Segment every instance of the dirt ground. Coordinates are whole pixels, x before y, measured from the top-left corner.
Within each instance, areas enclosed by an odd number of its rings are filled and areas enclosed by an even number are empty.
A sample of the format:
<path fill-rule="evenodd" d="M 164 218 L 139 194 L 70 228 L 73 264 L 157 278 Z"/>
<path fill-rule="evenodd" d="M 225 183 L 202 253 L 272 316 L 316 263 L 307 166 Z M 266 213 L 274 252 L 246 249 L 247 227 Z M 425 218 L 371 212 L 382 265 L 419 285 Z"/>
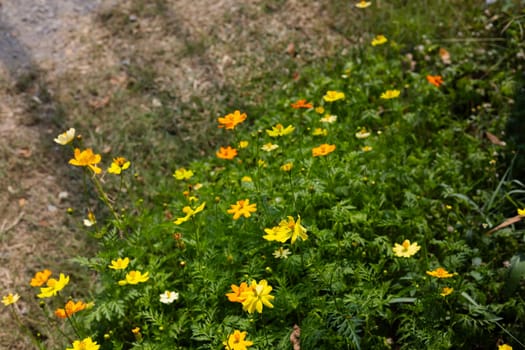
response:
<path fill-rule="evenodd" d="M 225 94 L 253 95 L 241 89 L 251 86 L 266 71 L 276 70 L 292 76 L 291 67 L 296 68 L 318 59 L 341 53 L 353 43 L 338 33 L 332 14 L 332 1 L 204 0 L 0 0 L 0 287 L 2 296 L 10 292 L 21 294 L 22 298 L 15 306 L 27 325 L 38 328 L 34 331 L 46 334 L 29 282 L 35 272 L 50 267 L 58 273 L 74 271 L 75 267 L 68 259 L 86 251 L 89 241 L 82 236 L 81 223 L 69 218 L 65 211 L 76 204 L 75 184 L 67 177 L 67 161 L 60 147 L 52 142 L 54 136 L 72 126 L 103 129 L 108 116 L 103 110 L 120 109 L 119 105 L 109 103 L 129 83 L 129 65 L 149 67 L 157 91 L 168 91 L 173 97 L 170 108 L 196 100 L 215 105 L 228 98 Z M 0 349 L 29 349 L 34 348 L 21 333 L 5 308 L 0 304 Z M 137 108 L 148 108 L 152 95 L 125 103 Z M 354 8 L 348 4 L 338 10 L 352 16 Z M 177 136 L 190 138 L 199 128 Z M 208 121 L 217 116 L 207 115 Z M 54 348 L 51 339 L 48 348 Z"/>

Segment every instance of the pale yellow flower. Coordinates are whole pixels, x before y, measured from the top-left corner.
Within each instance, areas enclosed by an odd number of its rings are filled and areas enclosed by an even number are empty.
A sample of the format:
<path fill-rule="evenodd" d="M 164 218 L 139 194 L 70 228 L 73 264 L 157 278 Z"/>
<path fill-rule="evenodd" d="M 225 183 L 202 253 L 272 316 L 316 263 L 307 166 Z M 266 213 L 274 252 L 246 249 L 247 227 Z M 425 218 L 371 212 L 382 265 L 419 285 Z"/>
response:
<path fill-rule="evenodd" d="M 366 2 L 368 1 L 361 0 L 359 3 L 355 4 L 355 7 L 363 9 L 364 8 L 366 8 L 370 6 L 371 4 L 371 2 Z"/>
<path fill-rule="evenodd" d="M 369 152 L 373 150 L 373 148 L 372 147 L 367 145 L 367 146 L 360 147 L 362 148 L 360 149 L 364 152 Z"/>
<path fill-rule="evenodd" d="M 327 123 L 331 124 L 337 121 L 337 116 L 335 115 L 331 115 L 327 114 L 322 118 L 319 120 L 323 123 Z"/>
<path fill-rule="evenodd" d="M 270 152 L 279 148 L 279 145 L 269 142 L 269 143 L 264 144 L 261 148 L 263 151 Z"/>
<path fill-rule="evenodd" d="M 356 138 L 360 139 L 364 139 L 369 137 L 371 134 L 370 132 L 365 129 L 367 128 L 362 128 L 360 131 L 355 134 Z"/>
<path fill-rule="evenodd" d="M 271 254 L 277 259 L 287 259 L 290 254 L 291 256 L 291 252 L 290 250 L 286 248 L 280 247 L 275 251 Z"/>
<path fill-rule="evenodd" d="M 411 244 L 409 240 L 404 240 L 402 244 L 395 243 L 394 247 L 393 248 L 394 253 L 397 257 L 401 257 L 408 258 L 412 256 L 417 253 L 420 249 L 421 247 L 417 244 L 419 243 L 413 243 Z"/>
<path fill-rule="evenodd" d="M 8 306 L 17 302 L 20 298 L 21 297 L 17 294 L 15 294 L 9 293 L 9 294 L 3 297 L 2 299 L 2 303 L 6 306 Z"/>
<path fill-rule="evenodd" d="M 75 135 L 75 130 L 74 128 L 70 128 L 65 132 L 57 136 L 54 140 L 57 144 L 64 145 L 68 144 L 69 143 L 74 139 Z"/>

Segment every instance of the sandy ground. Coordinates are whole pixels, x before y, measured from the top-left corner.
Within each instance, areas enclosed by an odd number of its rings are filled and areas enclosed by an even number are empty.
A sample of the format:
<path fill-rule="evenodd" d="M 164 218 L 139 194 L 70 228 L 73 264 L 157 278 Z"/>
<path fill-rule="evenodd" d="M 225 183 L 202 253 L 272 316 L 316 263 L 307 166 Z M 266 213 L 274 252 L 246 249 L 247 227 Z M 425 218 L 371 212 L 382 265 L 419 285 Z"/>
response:
<path fill-rule="evenodd" d="M 76 204 L 75 185 L 67 178 L 67 160 L 59 146 L 51 142 L 57 133 L 66 129 L 75 112 L 94 112 L 85 126 L 92 126 L 103 122 L 104 97 L 115 93 L 128 79 L 123 69 L 130 61 L 150 67 L 155 72 L 157 89 L 168 91 L 184 103 L 194 98 L 213 103 L 226 88 L 245 86 L 264 70 L 280 69 L 290 75 L 294 74 L 279 66 L 281 61 L 292 60 L 296 64 L 305 64 L 321 57 L 333 55 L 345 50 L 351 43 L 335 31 L 327 11 L 330 1 L 198 0 L 188 1 L 88 0 L 0 0 L 0 283 L 2 297 L 11 291 L 23 297 L 15 306 L 25 323 L 45 335 L 47 331 L 38 315 L 38 303 L 28 282 L 35 272 L 48 267 L 66 272 L 76 269 L 67 260 L 86 249 L 87 240 L 83 238 L 79 223 L 67 218 L 66 209 Z M 0 304 L 0 349 L 32 349 L 32 345 L 21 334 L 6 309 Z M 90 99 L 94 85 L 100 89 L 97 99 Z M 118 31 L 106 23 L 121 24 Z M 343 9 L 351 15 L 352 7 Z"/>

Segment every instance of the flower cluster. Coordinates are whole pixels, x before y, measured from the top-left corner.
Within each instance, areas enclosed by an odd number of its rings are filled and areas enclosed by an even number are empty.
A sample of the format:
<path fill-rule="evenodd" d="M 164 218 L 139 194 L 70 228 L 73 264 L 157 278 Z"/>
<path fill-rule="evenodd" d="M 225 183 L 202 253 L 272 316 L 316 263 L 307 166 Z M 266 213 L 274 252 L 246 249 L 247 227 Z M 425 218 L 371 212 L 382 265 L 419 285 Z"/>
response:
<path fill-rule="evenodd" d="M 264 229 L 265 234 L 263 238 L 269 241 L 276 241 L 284 243 L 290 239 L 293 245 L 299 237 L 303 240 L 308 240 L 307 230 L 301 224 L 301 219 L 299 215 L 296 222 L 293 216 L 288 216 L 287 220 L 283 220 L 276 226 L 269 228 Z"/>

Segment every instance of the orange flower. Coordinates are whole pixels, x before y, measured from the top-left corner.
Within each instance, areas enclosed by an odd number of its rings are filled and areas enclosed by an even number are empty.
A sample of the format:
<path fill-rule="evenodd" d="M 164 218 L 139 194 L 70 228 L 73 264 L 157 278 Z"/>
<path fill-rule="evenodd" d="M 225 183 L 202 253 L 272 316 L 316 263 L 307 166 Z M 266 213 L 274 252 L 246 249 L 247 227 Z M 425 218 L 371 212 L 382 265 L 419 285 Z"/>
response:
<path fill-rule="evenodd" d="M 46 283 L 52 273 L 49 269 L 45 269 L 42 271 L 36 272 L 35 277 L 31 279 L 30 285 L 34 287 L 39 287 Z"/>
<path fill-rule="evenodd" d="M 439 267 L 433 271 L 426 271 L 426 274 L 438 278 L 449 278 L 453 277 L 458 274 L 456 273 L 450 273 L 445 269 L 441 267 Z"/>
<path fill-rule="evenodd" d="M 228 114 L 224 117 L 219 117 L 218 119 L 219 125 L 220 123 L 219 128 L 223 128 L 231 130 L 233 130 L 237 124 L 239 124 L 245 121 L 247 117 L 248 116 L 244 113 L 241 114 L 240 111 L 237 110 L 233 113 Z"/>
<path fill-rule="evenodd" d="M 246 300 L 240 296 L 245 292 L 253 290 L 254 289 L 245 282 L 243 282 L 238 286 L 233 284 L 232 283 L 231 288 L 233 292 L 225 294 L 230 302 L 235 302 L 242 303 Z"/>
<path fill-rule="evenodd" d="M 318 147 L 316 147 L 312 149 L 312 153 L 313 157 L 329 155 L 328 154 L 332 152 L 336 149 L 336 146 L 334 145 L 327 144 L 323 144 Z"/>
<path fill-rule="evenodd" d="M 291 107 L 295 109 L 306 108 L 306 109 L 313 108 L 313 104 L 311 103 L 307 103 L 305 99 L 301 99 L 297 101 L 296 102 L 291 104 Z"/>
<path fill-rule="evenodd" d="M 66 304 L 64 309 L 60 308 L 56 309 L 55 314 L 58 317 L 63 319 L 67 318 L 76 313 L 85 309 L 87 305 L 84 302 L 80 301 L 76 302 L 76 303 L 71 300 L 69 300 Z"/>
<path fill-rule="evenodd" d="M 226 146 L 228 147 L 220 147 L 220 151 L 216 152 L 217 157 L 223 159 L 233 159 L 238 154 L 236 149 L 235 149 L 230 146 Z"/>
<path fill-rule="evenodd" d="M 228 215 L 229 214 L 233 214 L 233 220 L 238 220 L 242 215 L 246 218 L 250 217 L 252 212 L 253 213 L 257 211 L 256 204 L 254 203 L 250 204 L 250 203 L 249 199 L 245 199 L 243 200 L 239 200 L 234 204 L 230 205 L 231 208 L 227 210 Z"/>
<path fill-rule="evenodd" d="M 100 154 L 94 154 L 91 148 L 81 151 L 77 148 L 75 148 L 74 153 L 74 159 L 69 160 L 69 164 L 76 166 L 84 166 L 88 167 L 96 174 L 101 173 L 101 169 L 97 167 L 96 163 L 97 164 L 101 162 L 101 158 Z"/>
<path fill-rule="evenodd" d="M 429 83 L 437 87 L 441 87 L 440 86 L 443 82 L 443 81 L 442 77 L 438 75 L 434 76 L 431 75 L 427 75 L 426 78 Z"/>

